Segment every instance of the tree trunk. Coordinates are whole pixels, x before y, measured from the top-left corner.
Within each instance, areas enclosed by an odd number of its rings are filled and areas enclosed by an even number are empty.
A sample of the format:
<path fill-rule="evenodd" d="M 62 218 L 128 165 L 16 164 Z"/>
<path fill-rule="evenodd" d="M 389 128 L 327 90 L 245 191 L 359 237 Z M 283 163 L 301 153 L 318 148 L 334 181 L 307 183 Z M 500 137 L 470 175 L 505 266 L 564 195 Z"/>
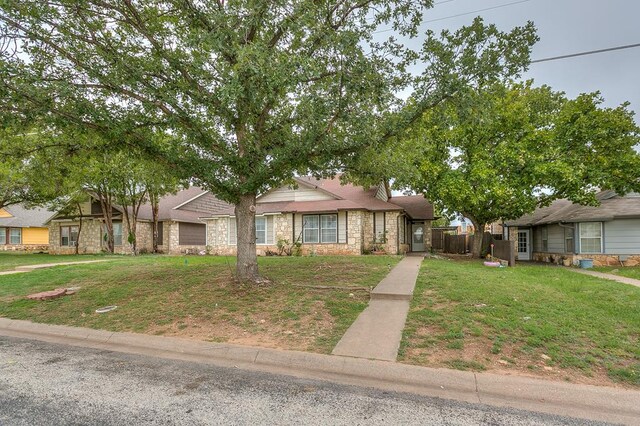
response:
<path fill-rule="evenodd" d="M 107 239 L 107 252 L 113 254 L 115 246 L 114 241 L 114 234 L 112 213 L 112 209 L 111 196 L 103 194 L 99 194 L 99 199 L 103 213 L 103 217 L 105 224 Z M 101 239 L 102 237 L 102 231 L 101 233 Z"/>
<path fill-rule="evenodd" d="M 158 197 L 154 194 L 149 193 L 149 198 L 151 206 L 152 212 L 152 227 L 153 231 L 152 242 L 152 252 L 157 254 L 159 245 L 158 238 L 158 228 L 159 206 L 159 202 Z"/>
<path fill-rule="evenodd" d="M 78 255 L 79 253 L 79 246 L 82 228 L 83 223 L 82 218 L 82 211 L 80 203 L 77 203 L 77 206 L 79 214 L 79 222 L 77 238 L 75 246 L 75 254 Z"/>
<path fill-rule="evenodd" d="M 473 238 L 472 255 L 473 258 L 480 258 L 482 254 L 481 251 L 482 251 L 484 236 L 485 223 L 481 223 L 474 218 L 467 216 L 471 221 L 475 229 L 475 233 Z"/>
<path fill-rule="evenodd" d="M 256 194 L 247 194 L 241 196 L 235 207 L 237 238 L 237 262 L 236 271 L 237 279 L 243 282 L 248 282 L 257 283 L 261 281 L 258 271 L 256 248 L 255 217 L 255 208 Z"/>

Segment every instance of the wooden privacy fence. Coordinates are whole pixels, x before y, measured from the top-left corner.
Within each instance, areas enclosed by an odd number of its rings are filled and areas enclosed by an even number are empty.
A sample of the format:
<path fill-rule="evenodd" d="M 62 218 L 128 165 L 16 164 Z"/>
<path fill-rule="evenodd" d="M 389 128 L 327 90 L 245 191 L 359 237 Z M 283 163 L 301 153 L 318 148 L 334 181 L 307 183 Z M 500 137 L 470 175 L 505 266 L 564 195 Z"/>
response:
<path fill-rule="evenodd" d="M 443 252 L 447 253 L 458 254 L 465 254 L 469 252 L 471 247 L 470 243 L 472 239 L 467 235 L 456 235 L 444 234 L 443 245 Z"/>
<path fill-rule="evenodd" d="M 445 230 L 439 229 L 432 229 L 432 245 L 431 245 L 434 250 L 443 250 L 444 246 Z"/>
<path fill-rule="evenodd" d="M 515 266 L 515 246 L 516 242 L 509 240 L 492 240 L 491 244 L 493 244 L 493 256 L 499 259 L 504 260 L 508 262 L 509 266 Z"/>

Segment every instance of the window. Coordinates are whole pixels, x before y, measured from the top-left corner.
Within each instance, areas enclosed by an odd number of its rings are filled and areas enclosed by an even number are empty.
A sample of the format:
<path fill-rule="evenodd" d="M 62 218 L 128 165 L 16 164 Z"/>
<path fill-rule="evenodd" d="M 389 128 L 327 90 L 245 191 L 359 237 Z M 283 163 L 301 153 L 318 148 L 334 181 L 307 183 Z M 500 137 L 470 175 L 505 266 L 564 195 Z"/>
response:
<path fill-rule="evenodd" d="M 78 230 L 79 230 L 78 226 L 61 226 L 60 230 L 61 234 L 61 246 L 66 247 L 73 247 L 77 244 L 78 238 Z"/>
<path fill-rule="evenodd" d="M 548 252 L 548 228 L 549 227 L 545 226 L 541 228 L 541 232 L 542 250 L 544 252 Z"/>
<path fill-rule="evenodd" d="M 575 249 L 574 238 L 574 229 L 572 228 L 564 228 L 565 230 L 565 252 L 568 253 L 574 253 Z"/>
<path fill-rule="evenodd" d="M 4 228 L 0 227 L 0 243 L 1 245 L 5 245 L 7 243 L 6 234 L 7 231 L 6 228 Z"/>
<path fill-rule="evenodd" d="M 333 214 L 326 215 L 307 215 L 303 216 L 303 224 L 304 228 L 303 241 L 305 243 L 337 243 L 337 234 L 338 224 L 337 215 Z"/>
<path fill-rule="evenodd" d="M 236 219 L 235 217 L 231 217 L 229 218 L 228 219 L 228 244 L 231 245 L 236 245 L 237 243 L 237 234 Z"/>
<path fill-rule="evenodd" d="M 303 217 L 303 226 L 304 230 L 303 241 L 305 243 L 319 243 L 319 215 L 307 215 Z"/>
<path fill-rule="evenodd" d="M 580 235 L 580 253 L 602 253 L 602 222 L 589 222 L 587 223 L 580 223 L 579 227 Z"/>
<path fill-rule="evenodd" d="M 256 239 L 256 244 L 266 244 L 267 238 L 267 222 L 266 217 L 255 217 Z"/>
<path fill-rule="evenodd" d="M 374 237 L 376 241 L 381 242 L 385 237 L 385 212 L 374 212 Z"/>
<path fill-rule="evenodd" d="M 113 222 L 114 240 L 114 245 L 117 246 L 121 246 L 123 243 L 123 231 L 122 222 Z"/>
<path fill-rule="evenodd" d="M 122 222 L 113 222 L 112 225 L 113 225 L 114 241 L 114 246 L 121 246 L 123 242 L 123 231 Z M 106 246 L 107 240 L 107 232 L 106 225 L 103 225 L 103 242 Z"/>
<path fill-rule="evenodd" d="M 12 244 L 16 245 L 21 244 L 21 228 L 11 228 L 10 231 L 10 244 Z"/>
<path fill-rule="evenodd" d="M 337 215 L 321 215 L 321 235 L 320 239 L 322 243 L 337 243 Z"/>
<path fill-rule="evenodd" d="M 272 216 L 261 216 L 255 218 L 256 244 L 262 245 L 273 244 L 273 223 Z M 236 218 L 231 216 L 228 220 L 228 232 L 227 236 L 229 245 L 237 245 L 237 235 Z"/>

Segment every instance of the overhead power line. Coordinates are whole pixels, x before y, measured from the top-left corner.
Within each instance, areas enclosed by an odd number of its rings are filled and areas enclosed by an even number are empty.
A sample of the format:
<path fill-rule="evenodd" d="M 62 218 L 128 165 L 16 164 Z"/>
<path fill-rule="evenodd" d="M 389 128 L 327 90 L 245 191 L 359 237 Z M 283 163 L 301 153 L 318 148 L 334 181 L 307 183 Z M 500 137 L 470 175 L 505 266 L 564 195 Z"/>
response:
<path fill-rule="evenodd" d="M 633 44 L 613 47 L 576 53 L 558 56 L 552 57 L 533 60 L 531 62 L 532 64 L 557 60 L 569 58 L 589 55 L 603 53 L 607 52 L 627 49 L 640 47 L 640 43 Z"/>
<path fill-rule="evenodd" d="M 520 0 L 504 4 L 472 11 L 433 19 L 423 21 L 423 23 L 429 23 L 436 22 L 453 18 L 458 17 L 474 14 L 481 12 L 498 9 L 514 5 L 524 3 L 531 1 L 532 0 Z M 382 33 L 386 32 L 395 31 L 391 27 L 390 29 L 380 30 L 373 33 L 374 34 Z M 445 3 L 454 0 L 446 0 L 439 3 Z"/>

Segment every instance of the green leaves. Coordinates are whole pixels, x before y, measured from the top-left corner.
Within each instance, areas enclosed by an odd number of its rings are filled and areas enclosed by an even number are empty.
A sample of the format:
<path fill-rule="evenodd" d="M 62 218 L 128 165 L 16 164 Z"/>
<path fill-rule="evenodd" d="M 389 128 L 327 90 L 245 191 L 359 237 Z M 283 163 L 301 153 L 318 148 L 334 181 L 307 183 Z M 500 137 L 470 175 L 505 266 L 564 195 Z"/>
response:
<path fill-rule="evenodd" d="M 460 212 L 471 219 L 476 226 L 502 219 L 514 219 L 558 198 L 566 198 L 582 204 L 596 203 L 595 194 L 599 189 L 613 189 L 622 194 L 637 189 L 640 184 L 640 157 L 633 147 L 639 144 L 638 130 L 626 105 L 615 108 L 600 108 L 602 100 L 598 94 L 585 94 L 571 100 L 545 86 L 533 88 L 532 81 L 520 84 L 490 84 L 476 89 L 469 86 L 456 97 L 427 112 L 405 137 L 392 147 L 405 159 L 413 156 L 413 167 L 395 168 L 397 175 L 396 185 L 409 187 L 425 194 L 443 209 Z"/>

